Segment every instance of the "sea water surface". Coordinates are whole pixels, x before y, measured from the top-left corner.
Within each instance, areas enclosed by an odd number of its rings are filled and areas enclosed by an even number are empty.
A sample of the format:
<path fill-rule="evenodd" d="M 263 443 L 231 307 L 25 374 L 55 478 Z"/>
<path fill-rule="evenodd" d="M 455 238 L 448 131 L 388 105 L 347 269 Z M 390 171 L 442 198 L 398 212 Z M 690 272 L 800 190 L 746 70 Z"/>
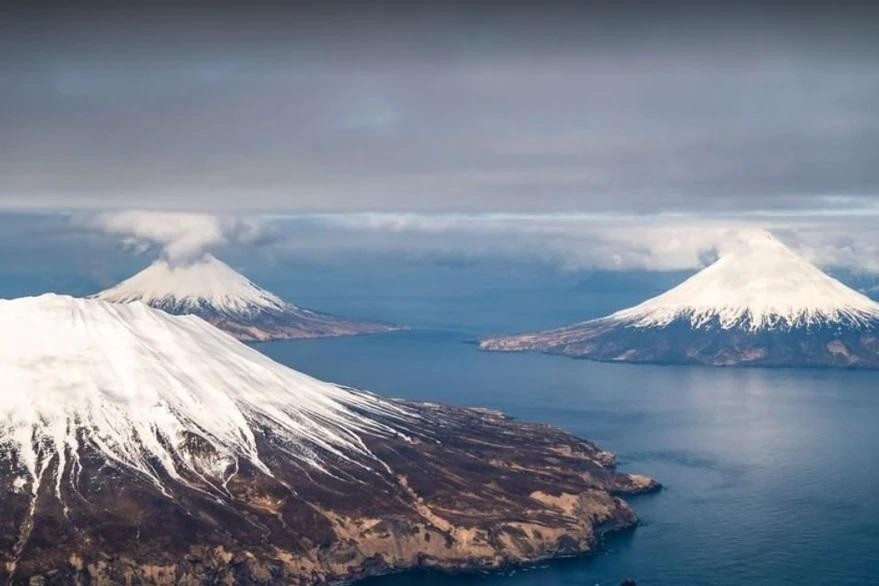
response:
<path fill-rule="evenodd" d="M 635 531 L 609 538 L 597 555 L 540 564 L 533 568 L 500 574 L 452 576 L 429 572 L 406 573 L 367 581 L 370 586 L 496 585 L 616 585 L 625 577 L 635 578 L 639 585 L 879 584 L 879 372 L 606 364 L 546 355 L 484 353 L 471 343 L 472 333 L 416 330 L 384 335 L 260 344 L 256 347 L 277 360 L 318 377 L 392 396 L 496 408 L 520 419 L 554 424 L 617 453 L 621 469 L 651 475 L 666 486 L 662 492 L 630 499 L 642 522 Z"/>

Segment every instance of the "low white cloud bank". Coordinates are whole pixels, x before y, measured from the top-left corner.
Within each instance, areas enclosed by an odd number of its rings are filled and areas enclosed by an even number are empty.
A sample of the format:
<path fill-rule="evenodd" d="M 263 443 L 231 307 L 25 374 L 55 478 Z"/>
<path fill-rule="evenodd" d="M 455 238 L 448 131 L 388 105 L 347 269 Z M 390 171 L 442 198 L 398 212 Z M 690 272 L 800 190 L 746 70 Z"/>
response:
<path fill-rule="evenodd" d="M 446 255 L 460 257 L 499 256 L 552 263 L 567 269 L 652 270 L 674 270 L 697 269 L 707 265 L 732 247 L 739 245 L 742 230 L 767 229 L 811 261 L 825 268 L 836 267 L 879 273 L 879 235 L 874 228 L 876 217 L 800 216 L 746 216 L 708 217 L 680 215 L 642 216 L 616 216 L 589 214 L 511 214 L 443 215 L 374 213 L 370 214 L 336 214 L 286 217 L 286 221 L 295 223 L 301 228 L 290 232 L 308 234 L 307 238 L 288 237 L 280 246 L 292 253 L 305 250 L 315 254 L 331 250 L 396 251 L 411 255 Z"/>
<path fill-rule="evenodd" d="M 248 246 L 277 257 L 317 258 L 355 254 L 392 254 L 408 258 L 468 260 L 490 257 L 543 262 L 571 270 L 594 269 L 621 270 L 682 270 L 702 268 L 739 243 L 742 230 L 766 229 L 820 267 L 879 273 L 879 234 L 874 228 L 876 216 L 737 216 L 713 217 L 678 215 L 640 216 L 617 216 L 594 214 L 449 214 L 371 213 L 245 217 L 173 212 L 127 211 L 99 213 L 76 218 L 81 225 L 102 233 L 119 236 L 125 244 L 140 252 L 157 248 L 171 262 L 186 262 L 220 246 Z"/>
<path fill-rule="evenodd" d="M 143 209 L 107 212 L 76 216 L 74 221 L 85 228 L 110 235 L 119 236 L 124 244 L 139 253 L 158 247 L 162 257 L 172 263 L 185 263 L 199 258 L 212 249 L 229 244 L 251 244 L 259 241 L 265 234 L 263 223 L 253 218 L 247 218 L 196 213 L 147 211 Z"/>

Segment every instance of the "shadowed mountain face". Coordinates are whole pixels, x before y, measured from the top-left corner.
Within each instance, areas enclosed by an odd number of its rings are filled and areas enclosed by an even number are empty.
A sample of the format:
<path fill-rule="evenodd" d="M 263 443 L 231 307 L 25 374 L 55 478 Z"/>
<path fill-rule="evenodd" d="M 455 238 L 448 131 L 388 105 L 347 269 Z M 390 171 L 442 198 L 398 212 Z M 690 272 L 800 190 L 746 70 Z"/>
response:
<path fill-rule="evenodd" d="M 738 365 L 879 368 L 879 320 L 857 327 L 808 326 L 750 331 L 740 328 L 724 328 L 717 322 L 696 328 L 684 319 L 662 326 L 645 328 L 605 318 L 536 334 L 484 340 L 480 346 L 487 350 L 510 351 L 536 350 L 556 354 L 606 361 L 660 363 L 701 364 L 716 366 L 734 366 Z"/>
<path fill-rule="evenodd" d="M 95 298 L 117 303 L 141 302 L 174 315 L 196 315 L 243 341 L 261 341 L 380 333 L 400 329 L 393 325 L 340 317 L 296 306 L 257 286 L 245 277 L 211 255 L 207 255 L 197 262 L 176 266 L 162 259 L 116 286 L 96 294 Z"/>
<path fill-rule="evenodd" d="M 196 318 L 171 316 L 141 304 L 124 305 L 48 295 L 0 302 L 0 327 L 20 334 L 2 339 L 0 413 L 7 424 L 0 429 L 0 578 L 8 583 L 316 584 L 417 567 L 456 569 L 497 568 L 508 564 L 594 551 L 603 533 L 632 527 L 637 520 L 629 506 L 617 496 L 658 489 L 650 478 L 616 472 L 613 455 L 590 443 L 549 427 L 512 421 L 495 412 L 389 400 L 323 382 L 280 365 Z"/>
<path fill-rule="evenodd" d="M 716 262 L 674 288 L 637 306 L 619 311 L 606 317 L 545 331 L 481 340 L 480 347 L 486 350 L 509 351 L 535 350 L 606 361 L 706 364 L 710 365 L 819 366 L 879 368 L 879 304 L 820 271 L 766 232 L 756 231 L 744 233 L 738 247 L 725 254 Z"/>

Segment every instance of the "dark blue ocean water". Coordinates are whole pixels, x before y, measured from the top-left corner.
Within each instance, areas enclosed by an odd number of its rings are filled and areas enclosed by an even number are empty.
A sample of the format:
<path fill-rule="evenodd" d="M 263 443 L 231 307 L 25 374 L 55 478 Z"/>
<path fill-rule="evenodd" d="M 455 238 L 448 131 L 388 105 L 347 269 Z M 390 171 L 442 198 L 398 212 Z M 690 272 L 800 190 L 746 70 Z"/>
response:
<path fill-rule="evenodd" d="M 643 523 L 634 532 L 611 538 L 596 556 L 554 562 L 504 575 L 451 576 L 433 573 L 410 573 L 373 580 L 369 586 L 498 585 L 616 585 L 624 577 L 634 577 L 640 585 L 879 584 L 879 373 L 827 370 L 752 369 L 604 364 L 543 355 L 482 353 L 466 341 L 471 335 L 447 331 L 412 331 L 388 335 L 262 344 L 259 349 L 280 361 L 321 378 L 399 397 L 499 408 L 521 419 L 552 423 L 617 452 L 622 469 L 653 475 L 667 487 L 662 493 L 631 499 Z"/>

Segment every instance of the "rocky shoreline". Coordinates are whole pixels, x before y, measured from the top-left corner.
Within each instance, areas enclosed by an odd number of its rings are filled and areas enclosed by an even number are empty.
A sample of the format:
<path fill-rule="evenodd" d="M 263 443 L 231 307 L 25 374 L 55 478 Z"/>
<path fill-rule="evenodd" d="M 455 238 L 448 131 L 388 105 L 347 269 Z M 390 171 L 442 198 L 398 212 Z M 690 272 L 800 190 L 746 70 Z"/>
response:
<path fill-rule="evenodd" d="M 288 456 L 290 448 L 264 428 L 259 447 L 273 475 L 243 463 L 221 488 L 202 485 L 196 479 L 166 484 L 172 488 L 167 495 L 148 481 L 80 454 L 83 470 L 72 471 L 51 461 L 44 472 L 60 480 L 41 483 L 35 499 L 21 482 L 14 463 L 0 459 L 0 505 L 5 515 L 0 527 L 0 580 L 10 584 L 315 584 L 348 583 L 368 577 L 420 568 L 455 572 L 489 570 L 593 552 L 607 533 L 635 527 L 638 518 L 621 496 L 658 490 L 661 485 L 644 476 L 617 472 L 613 454 L 553 427 L 514 421 L 497 412 L 421 403 L 397 402 L 415 416 L 394 435 L 365 435 L 362 439 L 381 465 L 370 467 L 340 460 L 337 469 L 323 472 L 296 465 Z M 198 455 L 210 461 L 212 453 Z"/>

